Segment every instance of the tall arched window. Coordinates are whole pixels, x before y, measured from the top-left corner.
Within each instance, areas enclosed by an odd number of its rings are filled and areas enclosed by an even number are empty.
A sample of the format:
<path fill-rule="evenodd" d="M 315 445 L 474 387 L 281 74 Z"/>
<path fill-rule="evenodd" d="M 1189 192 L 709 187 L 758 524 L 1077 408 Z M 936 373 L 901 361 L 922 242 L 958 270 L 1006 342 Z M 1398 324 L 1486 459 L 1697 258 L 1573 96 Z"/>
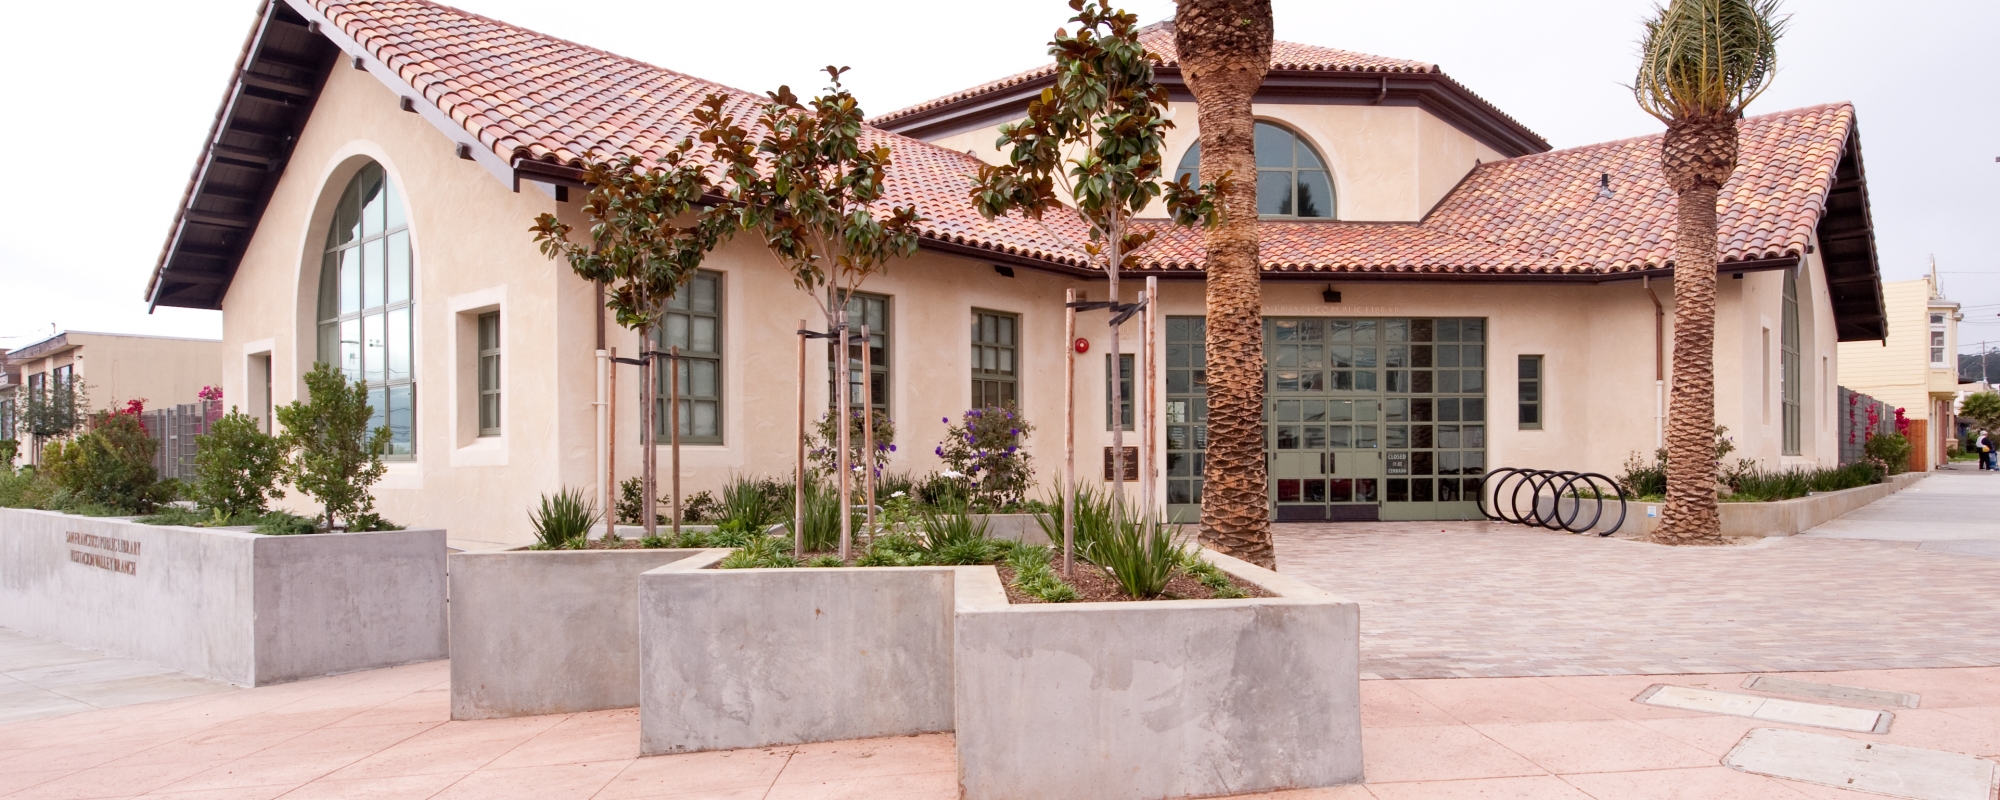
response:
<path fill-rule="evenodd" d="M 412 320 L 412 259 L 406 215 L 381 166 L 370 162 L 350 181 L 340 199 L 326 239 L 318 298 L 318 360 L 339 366 L 350 380 L 366 381 L 374 414 L 370 427 L 385 426 L 391 431 L 386 457 L 406 459 L 414 455 L 414 394 Z"/>
<path fill-rule="evenodd" d="M 1323 161 L 1304 138 L 1279 125 L 1258 120 L 1255 124 L 1254 141 L 1258 179 L 1258 211 L 1261 218 L 1333 218 L 1335 214 L 1334 195 L 1328 171 Z M 1176 178 L 1185 175 L 1198 175 L 1200 147 L 1198 142 L 1187 151 L 1176 172 Z"/>

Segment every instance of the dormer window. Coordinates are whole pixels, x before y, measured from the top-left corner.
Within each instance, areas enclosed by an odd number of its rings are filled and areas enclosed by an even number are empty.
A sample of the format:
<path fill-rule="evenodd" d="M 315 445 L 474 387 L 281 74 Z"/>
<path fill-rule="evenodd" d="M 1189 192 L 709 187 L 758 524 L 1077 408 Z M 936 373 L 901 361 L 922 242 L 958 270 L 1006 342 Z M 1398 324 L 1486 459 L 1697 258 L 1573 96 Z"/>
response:
<path fill-rule="evenodd" d="M 1328 171 L 1324 162 L 1303 137 L 1288 129 L 1270 122 L 1258 121 L 1255 125 L 1254 141 L 1258 182 L 1258 210 L 1260 218 L 1334 218 L 1335 212 L 1334 196 Z M 1176 178 L 1185 175 L 1198 175 L 1200 147 L 1198 141 L 1185 154 L 1176 172 Z"/>

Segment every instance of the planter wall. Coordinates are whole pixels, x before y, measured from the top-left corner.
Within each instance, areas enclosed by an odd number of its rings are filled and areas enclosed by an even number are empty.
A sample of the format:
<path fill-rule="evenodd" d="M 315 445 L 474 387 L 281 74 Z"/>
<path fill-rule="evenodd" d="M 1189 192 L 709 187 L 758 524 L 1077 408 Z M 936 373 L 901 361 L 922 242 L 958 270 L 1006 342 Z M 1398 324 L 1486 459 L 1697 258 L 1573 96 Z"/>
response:
<path fill-rule="evenodd" d="M 1787 536 L 1798 534 L 1895 493 L 1928 476 L 1926 472 L 1906 472 L 1888 478 L 1882 483 L 1788 500 L 1759 503 L 1720 503 L 1722 536 L 1744 538 Z M 1641 536 L 1650 535 L 1659 525 L 1658 512 L 1665 507 L 1661 502 L 1643 503 L 1633 502 L 1627 521 L 1619 532 Z"/>
<path fill-rule="evenodd" d="M 248 687 L 447 657 L 444 530 L 265 536 L 238 530 L 144 525 L 117 518 L 93 518 L 41 511 L 0 508 L 0 626 Z"/>
<path fill-rule="evenodd" d="M 955 661 L 955 719 L 962 797 L 972 800 L 1092 797 L 1143 800 L 1339 785 L 1362 780 L 1361 733 L 1358 691 L 1358 605 L 1227 556 L 1204 551 L 1204 556 L 1237 578 L 1258 584 L 1280 596 L 1256 599 L 1009 605 L 994 570 L 982 567 L 958 572 Z"/>
<path fill-rule="evenodd" d="M 952 729 L 952 644 L 953 574 L 959 568 L 948 567 L 720 570 L 707 568 L 727 553 L 712 551 L 649 571 L 639 577 L 641 752 L 649 755 L 945 731 Z"/>
<path fill-rule="evenodd" d="M 990 538 L 1020 542 L 1032 545 L 1044 545 L 1051 544 L 1049 538 L 1042 529 L 1034 514 L 992 514 L 990 515 L 975 515 L 975 519 L 983 519 L 988 525 L 987 533 Z"/>
<path fill-rule="evenodd" d="M 451 600 L 451 707 L 454 720 L 579 712 L 639 705 L 639 637 L 637 579 L 642 572 L 708 551 L 682 548 L 584 551 L 493 551 L 455 554 L 449 557 Z"/>

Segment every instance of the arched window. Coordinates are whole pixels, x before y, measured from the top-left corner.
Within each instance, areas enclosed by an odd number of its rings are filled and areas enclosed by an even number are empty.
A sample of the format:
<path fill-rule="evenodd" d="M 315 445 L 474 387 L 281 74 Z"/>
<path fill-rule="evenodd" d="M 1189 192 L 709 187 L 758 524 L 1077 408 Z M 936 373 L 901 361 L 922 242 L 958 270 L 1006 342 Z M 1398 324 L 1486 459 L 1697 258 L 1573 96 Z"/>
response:
<path fill-rule="evenodd" d="M 386 457 L 408 458 L 414 455 L 414 392 L 412 322 L 412 262 L 406 214 L 382 167 L 370 162 L 349 182 L 339 202 L 326 239 L 318 298 L 318 360 L 339 366 L 350 380 L 366 381 L 374 414 L 370 427 L 385 426 L 391 431 Z"/>
<path fill-rule="evenodd" d="M 1335 214 L 1334 196 L 1329 175 L 1323 161 L 1304 138 L 1285 128 L 1260 120 L 1255 123 L 1254 142 L 1258 180 L 1258 211 L 1261 218 L 1333 218 Z M 1198 142 L 1185 153 L 1176 173 L 1176 178 L 1185 175 L 1198 175 L 1200 147 Z"/>

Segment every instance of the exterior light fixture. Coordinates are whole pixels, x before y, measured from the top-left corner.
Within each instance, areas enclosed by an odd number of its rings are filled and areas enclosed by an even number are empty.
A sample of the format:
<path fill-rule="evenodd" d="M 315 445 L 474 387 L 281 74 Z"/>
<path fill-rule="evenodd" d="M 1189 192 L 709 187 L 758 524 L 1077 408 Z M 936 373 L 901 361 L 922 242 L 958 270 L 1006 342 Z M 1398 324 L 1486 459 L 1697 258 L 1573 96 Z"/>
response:
<path fill-rule="evenodd" d="M 1342 302 L 1342 296 L 1340 292 L 1332 288 L 1330 283 L 1322 293 L 1322 298 L 1325 303 L 1338 303 Z"/>

